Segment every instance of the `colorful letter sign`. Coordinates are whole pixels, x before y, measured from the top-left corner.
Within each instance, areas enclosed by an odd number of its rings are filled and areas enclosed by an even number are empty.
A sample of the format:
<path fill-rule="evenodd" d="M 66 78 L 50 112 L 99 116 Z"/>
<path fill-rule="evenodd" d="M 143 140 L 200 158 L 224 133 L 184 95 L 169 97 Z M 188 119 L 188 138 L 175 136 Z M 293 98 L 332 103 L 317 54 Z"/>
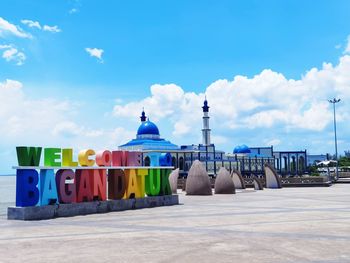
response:
<path fill-rule="evenodd" d="M 95 150 L 89 149 L 80 151 L 76 162 L 73 153 L 73 149 L 68 148 L 64 149 L 56 148 L 44 148 L 43 167 L 39 166 L 41 158 L 42 147 L 27 147 L 21 146 L 16 149 L 18 158 L 16 196 L 16 206 L 22 207 L 31 206 L 39 206 L 63 203 L 67 204 L 77 202 L 102 201 L 109 199 L 113 200 L 133 198 L 141 198 L 146 196 L 171 195 L 170 187 L 168 178 L 171 171 L 170 167 L 171 161 L 171 154 L 150 153 L 151 163 L 151 167 L 142 167 L 142 154 L 139 152 L 117 151 L 100 151 L 95 154 Z"/>

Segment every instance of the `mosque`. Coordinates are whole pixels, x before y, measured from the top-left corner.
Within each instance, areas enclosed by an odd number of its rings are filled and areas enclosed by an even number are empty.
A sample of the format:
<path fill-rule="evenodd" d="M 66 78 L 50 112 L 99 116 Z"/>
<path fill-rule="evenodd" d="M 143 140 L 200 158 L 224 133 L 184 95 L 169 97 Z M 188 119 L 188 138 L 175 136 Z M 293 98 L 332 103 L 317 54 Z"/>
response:
<path fill-rule="evenodd" d="M 172 166 L 179 168 L 180 176 L 186 177 L 189 170 L 192 164 L 195 160 L 199 160 L 204 163 L 210 176 L 215 176 L 221 167 L 224 167 L 231 172 L 233 170 L 239 170 L 243 176 L 248 177 L 252 175 L 258 176 L 262 176 L 264 172 L 263 169 L 265 163 L 272 164 L 280 174 L 286 176 L 302 174 L 306 172 L 307 162 L 307 156 L 306 151 L 274 151 L 273 146 L 267 147 L 256 147 L 250 148 L 245 145 L 235 147 L 232 153 L 227 154 L 223 151 L 216 149 L 215 144 L 211 143 L 211 130 L 209 124 L 209 106 L 206 98 L 202 107 L 203 112 L 202 143 L 198 144 L 186 145 L 178 146 L 165 139 L 160 137 L 160 133 L 157 125 L 149 120 L 143 110 L 140 117 L 141 123 L 137 131 L 136 138 L 118 147 L 121 150 L 138 151 L 142 152 L 142 166 L 150 166 L 152 156 L 156 153 L 170 153 L 172 160 Z"/>

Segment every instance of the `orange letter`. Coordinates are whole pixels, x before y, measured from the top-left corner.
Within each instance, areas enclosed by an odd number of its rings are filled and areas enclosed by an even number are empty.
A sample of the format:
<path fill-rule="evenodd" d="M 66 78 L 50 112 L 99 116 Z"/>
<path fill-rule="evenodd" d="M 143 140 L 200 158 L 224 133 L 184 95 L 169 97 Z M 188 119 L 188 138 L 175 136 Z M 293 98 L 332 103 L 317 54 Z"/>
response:
<path fill-rule="evenodd" d="M 101 151 L 96 154 L 96 164 L 99 166 L 111 166 L 112 158 L 112 154 L 111 152 L 106 150 L 107 151 Z"/>

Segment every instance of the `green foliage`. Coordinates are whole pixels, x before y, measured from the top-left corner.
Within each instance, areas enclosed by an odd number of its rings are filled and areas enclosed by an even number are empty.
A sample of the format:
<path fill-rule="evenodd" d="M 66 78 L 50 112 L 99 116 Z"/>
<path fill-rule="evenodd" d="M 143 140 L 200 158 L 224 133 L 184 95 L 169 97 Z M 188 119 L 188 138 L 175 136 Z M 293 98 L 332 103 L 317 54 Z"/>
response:
<path fill-rule="evenodd" d="M 309 175 L 312 176 L 316 176 L 314 177 L 319 176 L 321 175 L 317 172 L 313 172 Z"/>
<path fill-rule="evenodd" d="M 320 174 L 317 169 L 318 167 L 315 165 L 311 166 L 310 165 L 309 170 L 310 176 L 320 176 Z"/>
<path fill-rule="evenodd" d="M 347 157 L 343 156 L 345 157 L 340 157 L 339 160 L 339 167 L 346 166 L 350 166 L 350 157 Z"/>

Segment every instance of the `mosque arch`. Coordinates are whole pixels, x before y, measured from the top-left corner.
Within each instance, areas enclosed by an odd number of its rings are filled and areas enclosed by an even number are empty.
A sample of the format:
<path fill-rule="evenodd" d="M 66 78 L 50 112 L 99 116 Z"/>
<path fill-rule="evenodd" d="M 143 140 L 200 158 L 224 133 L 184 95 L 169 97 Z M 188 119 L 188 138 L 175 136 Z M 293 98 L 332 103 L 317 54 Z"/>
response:
<path fill-rule="evenodd" d="M 285 156 L 283 156 L 283 171 L 286 172 L 288 171 L 288 166 L 287 157 Z"/>
<path fill-rule="evenodd" d="M 305 168 L 305 160 L 304 156 L 300 156 L 298 160 L 298 173 L 301 174 L 302 174 Z"/>
<path fill-rule="evenodd" d="M 275 167 L 278 169 L 276 170 L 280 170 L 280 159 L 279 158 L 275 158 Z"/>
<path fill-rule="evenodd" d="M 144 166 L 150 166 L 150 157 L 148 156 L 147 155 L 144 159 Z"/>
<path fill-rule="evenodd" d="M 295 156 L 291 156 L 290 165 L 290 170 L 291 174 L 295 174 L 297 170 L 296 167 L 297 169 L 296 164 L 297 166 L 296 162 L 296 158 Z"/>
<path fill-rule="evenodd" d="M 179 168 L 180 170 L 184 170 L 184 158 L 181 156 L 179 159 Z"/>

